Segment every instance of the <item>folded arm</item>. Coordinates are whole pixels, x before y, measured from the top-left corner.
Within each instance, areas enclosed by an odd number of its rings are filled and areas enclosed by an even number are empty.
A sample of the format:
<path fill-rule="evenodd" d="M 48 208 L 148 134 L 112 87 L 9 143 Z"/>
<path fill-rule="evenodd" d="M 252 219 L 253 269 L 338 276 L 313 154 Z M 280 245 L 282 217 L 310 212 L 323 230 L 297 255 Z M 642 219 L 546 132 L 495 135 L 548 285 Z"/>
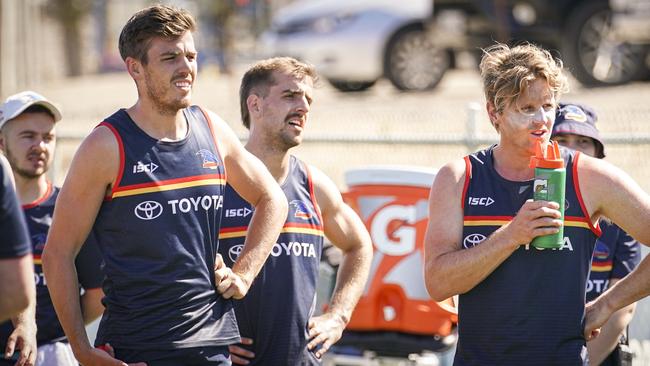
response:
<path fill-rule="evenodd" d="M 238 299 L 244 296 L 263 265 L 278 237 L 287 216 L 288 204 L 284 193 L 262 162 L 244 148 L 232 131 L 225 123 L 215 115 L 211 113 L 211 119 L 226 167 L 228 183 L 235 189 L 240 196 L 253 205 L 255 209 L 250 222 L 243 249 L 233 267 L 231 272 L 227 269 L 222 267 L 216 270 L 216 274 L 219 292 L 226 298 L 231 297 Z"/>

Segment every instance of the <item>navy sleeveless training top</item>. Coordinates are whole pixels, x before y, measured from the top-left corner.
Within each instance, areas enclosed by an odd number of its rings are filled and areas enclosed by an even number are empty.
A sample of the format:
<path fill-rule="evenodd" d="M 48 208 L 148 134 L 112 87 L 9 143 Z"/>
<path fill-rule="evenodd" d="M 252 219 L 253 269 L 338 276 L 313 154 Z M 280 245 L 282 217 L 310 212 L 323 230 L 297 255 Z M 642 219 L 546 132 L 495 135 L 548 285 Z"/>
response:
<path fill-rule="evenodd" d="M 323 243 L 323 232 L 320 211 L 316 202 L 309 172 L 307 166 L 291 155 L 289 175 L 281 186 L 289 203 L 289 211 L 287 219 L 279 237 L 261 271 L 253 283 L 247 295 L 242 300 L 234 302 L 241 336 L 255 339 L 250 349 L 257 355 L 250 365 L 287 366 L 320 364 L 310 351 L 306 350 L 308 321 L 315 311 L 316 295 L 316 286 Z M 232 266 L 242 248 L 252 213 L 251 205 L 243 199 L 228 184 L 226 191 L 219 250 L 228 266 Z"/>
<path fill-rule="evenodd" d="M 93 229 L 105 262 L 106 279 L 104 285 L 106 310 L 99 327 L 96 344 L 110 343 L 114 348 L 137 349 L 166 349 L 224 345 L 239 342 L 239 337 L 232 302 L 221 297 L 216 291 L 213 271 L 222 212 L 225 181 L 225 170 L 208 117 L 198 106 L 192 106 L 182 111 L 189 126 L 187 136 L 181 140 L 172 142 L 156 140 L 140 129 L 124 110 L 120 110 L 101 123 L 113 132 L 120 146 L 120 171 L 114 187 L 101 206 Z"/>
<path fill-rule="evenodd" d="M 46 240 L 52 221 L 55 205 L 60 189 L 48 183 L 48 188 L 44 195 L 34 202 L 22 206 L 24 216 L 27 224 L 31 242 L 34 266 L 34 278 L 36 286 L 36 305 L 37 345 L 42 345 L 66 340 L 63 329 L 59 321 L 51 299 L 42 267 L 42 261 L 41 256 L 45 246 Z M 100 288 L 104 277 L 101 268 L 101 256 L 91 235 L 81 248 L 75 260 L 75 266 L 80 287 L 86 290 Z M 5 350 L 8 338 L 14 329 L 11 321 L 0 324 L 0 349 Z"/>
<path fill-rule="evenodd" d="M 563 247 L 556 250 L 542 250 L 527 246 L 521 246 L 486 278 L 469 291 L 459 296 L 459 338 L 454 365 L 586 365 L 586 351 L 583 327 L 586 282 L 596 239 L 600 234 L 600 229 L 593 226 L 584 206 L 578 184 L 577 167 L 580 154 L 561 148 L 567 173 L 564 232 L 565 237 Z M 493 146 L 465 158 L 466 174 L 462 205 L 464 213 L 463 249 L 478 245 L 498 228 L 511 220 L 526 200 L 532 198 L 532 180 L 520 182 L 506 180 L 498 174 L 493 166 Z"/>

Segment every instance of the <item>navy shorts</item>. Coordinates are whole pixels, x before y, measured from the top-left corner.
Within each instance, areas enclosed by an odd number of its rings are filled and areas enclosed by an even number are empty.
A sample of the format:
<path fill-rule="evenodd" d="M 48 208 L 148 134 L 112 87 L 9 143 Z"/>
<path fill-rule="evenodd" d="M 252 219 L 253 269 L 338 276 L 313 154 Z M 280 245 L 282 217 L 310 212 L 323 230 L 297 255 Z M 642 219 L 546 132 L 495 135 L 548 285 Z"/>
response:
<path fill-rule="evenodd" d="M 146 362 L 148 366 L 197 366 L 201 365 L 212 366 L 232 366 L 230 355 L 228 350 L 228 346 L 212 346 L 208 347 L 184 348 L 177 349 L 159 350 L 140 350 L 117 348 L 114 349 L 116 358 L 127 363 Z"/>

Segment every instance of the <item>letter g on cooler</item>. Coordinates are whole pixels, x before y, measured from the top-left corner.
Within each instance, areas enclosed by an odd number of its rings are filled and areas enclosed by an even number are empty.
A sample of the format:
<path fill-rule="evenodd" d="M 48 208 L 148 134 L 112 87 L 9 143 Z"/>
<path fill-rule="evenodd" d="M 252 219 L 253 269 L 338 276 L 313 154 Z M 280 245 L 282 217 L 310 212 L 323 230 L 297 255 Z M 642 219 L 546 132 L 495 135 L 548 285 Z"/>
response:
<path fill-rule="evenodd" d="M 158 202 L 154 201 L 145 201 L 140 203 L 135 207 L 134 212 L 135 216 L 142 220 L 152 220 L 158 217 L 163 213 L 163 209 L 162 205 Z"/>
<path fill-rule="evenodd" d="M 370 232 L 376 247 L 382 253 L 394 256 L 401 256 L 406 255 L 414 251 L 416 246 L 416 231 L 413 226 L 416 222 L 416 213 L 415 206 L 409 205 L 389 205 L 377 212 L 370 226 Z M 390 236 L 387 231 L 389 226 L 395 220 L 403 222 Z"/>

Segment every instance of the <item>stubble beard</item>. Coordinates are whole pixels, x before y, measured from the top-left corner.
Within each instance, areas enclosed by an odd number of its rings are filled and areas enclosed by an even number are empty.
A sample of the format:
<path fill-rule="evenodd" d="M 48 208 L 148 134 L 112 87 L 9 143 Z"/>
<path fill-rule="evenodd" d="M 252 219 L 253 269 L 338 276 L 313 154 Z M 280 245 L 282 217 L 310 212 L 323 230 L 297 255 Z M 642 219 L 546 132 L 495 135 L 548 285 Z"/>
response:
<path fill-rule="evenodd" d="M 9 162 L 15 175 L 19 176 L 22 178 L 30 180 L 39 178 L 49 170 L 50 162 L 46 159 L 43 167 L 35 170 L 31 169 L 24 169 L 20 167 L 18 159 L 15 156 L 7 146 L 4 152 L 5 156 Z"/>
<path fill-rule="evenodd" d="M 302 138 L 298 137 L 291 136 L 286 133 L 282 133 L 279 137 L 278 146 L 286 151 L 287 151 L 292 148 L 297 146 L 301 144 Z"/>
<path fill-rule="evenodd" d="M 145 85 L 147 96 L 152 102 L 156 111 L 162 115 L 175 116 L 179 110 L 189 107 L 191 103 L 190 103 L 189 99 L 175 100 L 168 102 L 163 99 L 166 91 L 169 91 L 169 87 L 167 90 L 160 85 L 151 82 L 151 79 L 148 74 L 145 80 Z"/>

